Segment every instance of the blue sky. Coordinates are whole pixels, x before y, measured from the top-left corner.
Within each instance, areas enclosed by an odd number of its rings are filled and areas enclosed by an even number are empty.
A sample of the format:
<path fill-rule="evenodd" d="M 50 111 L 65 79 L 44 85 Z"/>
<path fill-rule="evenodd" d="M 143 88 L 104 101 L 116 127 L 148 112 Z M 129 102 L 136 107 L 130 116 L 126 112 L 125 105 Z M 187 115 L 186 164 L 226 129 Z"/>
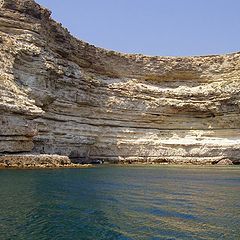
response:
<path fill-rule="evenodd" d="M 228 53 L 240 51 L 240 0 L 35 0 L 40 4 L 48 8 L 53 12 L 52 17 L 63 24 L 73 35 L 80 39 L 100 47 L 127 53 L 140 53 L 148 55 L 175 56 L 203 55 Z"/>

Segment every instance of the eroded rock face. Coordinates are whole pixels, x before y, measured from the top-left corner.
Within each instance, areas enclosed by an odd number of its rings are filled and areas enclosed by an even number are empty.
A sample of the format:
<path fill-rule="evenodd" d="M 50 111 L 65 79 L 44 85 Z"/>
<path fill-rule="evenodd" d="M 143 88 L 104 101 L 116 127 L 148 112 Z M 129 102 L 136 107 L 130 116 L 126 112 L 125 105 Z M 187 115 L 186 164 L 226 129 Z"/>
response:
<path fill-rule="evenodd" d="M 113 162 L 136 162 L 213 163 L 226 159 L 238 164 L 240 157 L 240 53 L 218 56 L 184 57 L 151 57 L 140 55 L 123 54 L 94 47 L 71 36 L 67 30 L 50 18 L 50 12 L 31 0 L 4 0 L 0 6 L 0 143 L 0 152 L 4 154 L 21 152 L 65 155 L 78 161 L 90 161 L 97 159 Z"/>
<path fill-rule="evenodd" d="M 45 154 L 24 154 L 20 155 L 14 154 L 13 155 L 9 154 L 8 155 L 0 156 L 0 168 L 59 168 L 63 167 L 70 168 L 77 168 L 88 167 L 92 166 L 88 164 L 83 165 L 71 163 L 73 162 L 66 156 L 61 156 L 53 154 L 49 155 Z"/>
<path fill-rule="evenodd" d="M 72 166 L 72 164 L 69 158 L 65 156 L 53 155 L 7 155 L 5 156 L 0 156 L 0 169 L 1 167 L 5 168 L 8 167 L 23 168 L 36 167 L 40 168 L 53 167 Z"/>

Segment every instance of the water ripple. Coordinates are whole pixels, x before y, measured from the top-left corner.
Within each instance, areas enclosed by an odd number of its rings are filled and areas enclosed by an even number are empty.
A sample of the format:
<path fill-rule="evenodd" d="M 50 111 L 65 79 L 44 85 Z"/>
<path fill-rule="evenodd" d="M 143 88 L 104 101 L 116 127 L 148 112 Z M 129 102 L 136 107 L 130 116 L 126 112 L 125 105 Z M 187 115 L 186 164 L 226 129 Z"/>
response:
<path fill-rule="evenodd" d="M 192 168 L 158 167 L 116 167 L 107 166 L 91 169 L 30 170 L 0 170 L 0 191 L 1 195 L 0 208 L 0 239 L 46 240 L 77 239 L 123 240 L 198 239 L 240 239 L 239 223 L 240 219 L 240 168 Z"/>

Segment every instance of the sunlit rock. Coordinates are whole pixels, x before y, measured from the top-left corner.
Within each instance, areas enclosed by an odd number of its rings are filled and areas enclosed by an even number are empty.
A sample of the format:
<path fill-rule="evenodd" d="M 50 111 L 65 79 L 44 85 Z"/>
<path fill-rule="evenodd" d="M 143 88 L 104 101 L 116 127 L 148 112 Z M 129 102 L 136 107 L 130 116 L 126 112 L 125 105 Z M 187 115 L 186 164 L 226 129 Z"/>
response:
<path fill-rule="evenodd" d="M 152 57 L 140 55 L 124 54 L 95 47 L 71 36 L 67 30 L 50 18 L 50 12 L 31 0 L 6 0 L 0 2 L 0 143 L 0 153 L 5 154 L 31 153 L 48 154 L 56 154 L 68 156 L 76 162 L 90 162 L 96 160 L 103 160 L 115 163 L 131 163 L 138 162 L 211 164 L 225 158 L 237 164 L 240 159 L 240 53 L 224 55 L 191 57 Z"/>

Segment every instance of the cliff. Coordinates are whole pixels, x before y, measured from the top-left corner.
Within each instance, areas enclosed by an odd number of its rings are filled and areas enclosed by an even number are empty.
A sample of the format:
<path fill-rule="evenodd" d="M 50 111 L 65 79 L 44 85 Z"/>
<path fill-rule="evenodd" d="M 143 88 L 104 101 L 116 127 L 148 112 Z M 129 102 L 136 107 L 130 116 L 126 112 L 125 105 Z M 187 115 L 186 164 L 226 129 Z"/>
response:
<path fill-rule="evenodd" d="M 32 0 L 1 0 L 0 6 L 0 155 L 17 154 L 55 154 L 68 156 L 76 162 L 87 162 L 98 159 L 113 162 L 150 162 L 193 163 L 197 164 L 225 162 L 240 163 L 240 53 L 223 55 L 188 57 L 153 57 L 136 54 L 124 54 L 95 47 L 71 36 L 68 31 L 50 17 L 50 11 L 40 6 Z"/>

